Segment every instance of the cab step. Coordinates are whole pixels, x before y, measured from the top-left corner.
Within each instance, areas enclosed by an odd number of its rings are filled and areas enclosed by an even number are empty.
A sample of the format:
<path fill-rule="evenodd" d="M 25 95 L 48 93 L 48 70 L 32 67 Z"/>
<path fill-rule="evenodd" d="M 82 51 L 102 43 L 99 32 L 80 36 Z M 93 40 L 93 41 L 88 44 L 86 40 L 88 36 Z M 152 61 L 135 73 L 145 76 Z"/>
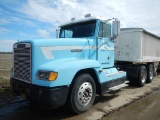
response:
<path fill-rule="evenodd" d="M 129 85 L 126 83 L 129 83 L 129 81 L 125 81 L 125 83 L 119 85 L 109 88 L 109 91 L 115 91 L 121 88 L 123 88 Z"/>

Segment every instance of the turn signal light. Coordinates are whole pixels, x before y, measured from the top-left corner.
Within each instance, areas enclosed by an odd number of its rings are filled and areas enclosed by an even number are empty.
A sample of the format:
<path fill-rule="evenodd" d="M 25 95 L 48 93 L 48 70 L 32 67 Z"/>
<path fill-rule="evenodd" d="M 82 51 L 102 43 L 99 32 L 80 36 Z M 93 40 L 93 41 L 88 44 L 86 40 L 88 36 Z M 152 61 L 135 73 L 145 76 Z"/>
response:
<path fill-rule="evenodd" d="M 48 80 L 53 81 L 57 79 L 58 73 L 54 72 L 50 72 L 50 74 Z"/>

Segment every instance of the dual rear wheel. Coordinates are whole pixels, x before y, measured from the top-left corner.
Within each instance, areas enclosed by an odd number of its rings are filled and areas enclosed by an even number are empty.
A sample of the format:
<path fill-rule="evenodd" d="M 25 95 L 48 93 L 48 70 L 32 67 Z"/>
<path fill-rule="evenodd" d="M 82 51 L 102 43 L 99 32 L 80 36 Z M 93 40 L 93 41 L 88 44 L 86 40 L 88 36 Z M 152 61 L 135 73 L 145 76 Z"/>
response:
<path fill-rule="evenodd" d="M 152 64 L 149 64 L 147 67 L 147 73 L 148 71 L 147 77 L 147 81 L 145 82 L 150 83 L 151 83 L 153 79 L 154 75 L 154 68 Z"/>
<path fill-rule="evenodd" d="M 146 84 L 144 83 L 151 83 L 153 79 L 154 75 L 154 68 L 152 64 L 150 64 L 146 66 L 142 65 L 141 65 L 139 69 L 138 78 L 130 78 L 132 77 L 129 78 L 130 82 L 130 86 L 131 85 L 135 84 L 134 85 L 136 84 L 137 86 L 142 87 Z"/>

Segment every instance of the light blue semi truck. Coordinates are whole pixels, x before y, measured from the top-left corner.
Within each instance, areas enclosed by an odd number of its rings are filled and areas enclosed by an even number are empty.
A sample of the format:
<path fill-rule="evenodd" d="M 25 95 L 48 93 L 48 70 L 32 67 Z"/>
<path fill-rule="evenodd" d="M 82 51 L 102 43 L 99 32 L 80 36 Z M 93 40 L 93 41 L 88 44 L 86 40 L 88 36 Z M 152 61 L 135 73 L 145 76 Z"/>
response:
<path fill-rule="evenodd" d="M 99 17 L 91 17 L 90 15 L 86 15 L 84 19 L 78 20 L 74 20 L 74 19 L 70 22 L 60 26 L 59 37 L 60 38 L 50 39 L 26 40 L 15 43 L 13 47 L 13 67 L 11 77 L 11 86 L 13 91 L 24 98 L 38 105 L 39 107 L 48 109 L 52 108 L 56 108 L 66 104 L 71 110 L 78 114 L 82 113 L 86 111 L 91 107 L 94 102 L 96 94 L 103 95 L 107 92 L 112 90 L 119 86 L 123 86 L 126 80 L 126 72 L 117 70 L 114 64 L 114 39 L 118 36 L 120 28 L 119 29 L 120 23 L 117 19 L 112 20 L 112 24 L 109 20 Z"/>

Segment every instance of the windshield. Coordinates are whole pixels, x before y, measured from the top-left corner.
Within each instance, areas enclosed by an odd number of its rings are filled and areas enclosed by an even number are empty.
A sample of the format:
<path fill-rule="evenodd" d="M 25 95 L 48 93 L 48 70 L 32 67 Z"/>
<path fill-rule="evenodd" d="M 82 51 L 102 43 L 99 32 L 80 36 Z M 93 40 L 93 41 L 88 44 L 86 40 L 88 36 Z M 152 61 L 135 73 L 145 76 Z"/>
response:
<path fill-rule="evenodd" d="M 94 36 L 95 31 L 96 21 L 89 21 L 87 22 L 80 23 L 69 25 L 70 26 L 65 26 L 61 28 L 59 37 L 62 38 L 74 38 L 89 37 Z"/>

